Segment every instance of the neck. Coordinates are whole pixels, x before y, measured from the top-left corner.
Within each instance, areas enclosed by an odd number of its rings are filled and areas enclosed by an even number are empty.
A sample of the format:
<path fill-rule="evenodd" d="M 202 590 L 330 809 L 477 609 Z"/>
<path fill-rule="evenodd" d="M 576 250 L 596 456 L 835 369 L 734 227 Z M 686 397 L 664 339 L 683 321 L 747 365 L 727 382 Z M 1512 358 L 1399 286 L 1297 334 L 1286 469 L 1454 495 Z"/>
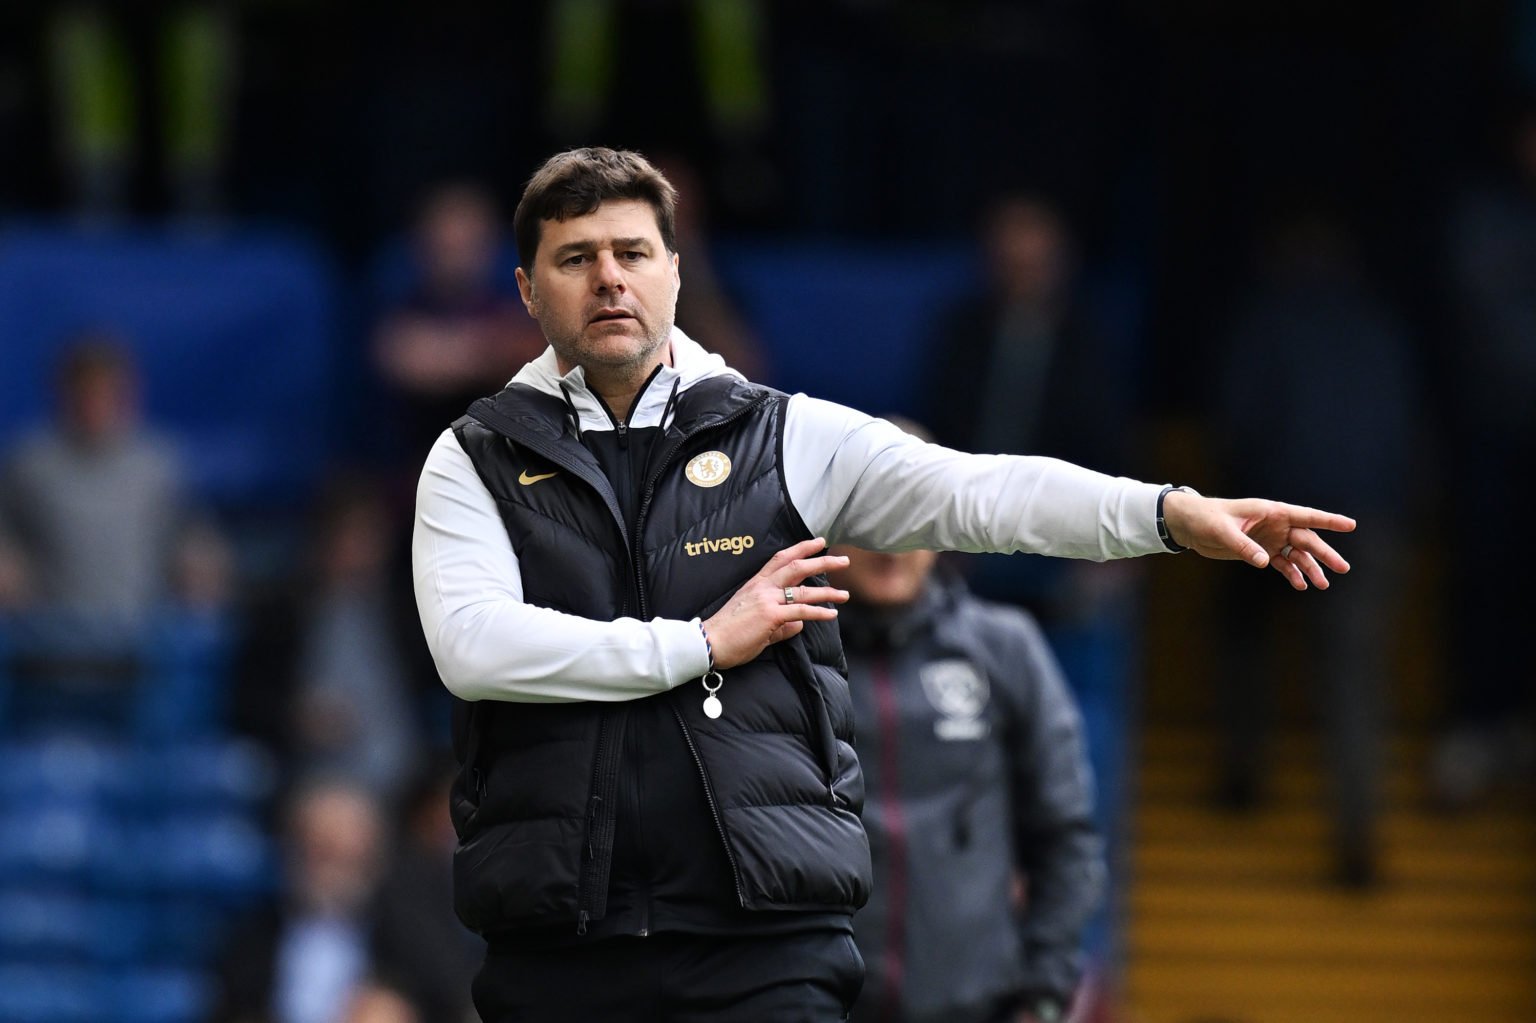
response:
<path fill-rule="evenodd" d="M 658 357 L 634 367 L 611 367 L 584 365 L 584 379 L 588 388 L 592 390 L 620 420 L 627 420 L 632 406 L 641 390 L 659 365 L 673 365 L 672 346 L 667 342 L 658 353 Z M 557 352 L 557 366 L 563 376 L 576 366 L 560 357 Z"/>
<path fill-rule="evenodd" d="M 627 421 L 632 406 L 641 388 L 655 366 L 647 370 L 646 375 L 639 378 L 606 384 L 589 378 L 589 386 L 620 420 Z"/>

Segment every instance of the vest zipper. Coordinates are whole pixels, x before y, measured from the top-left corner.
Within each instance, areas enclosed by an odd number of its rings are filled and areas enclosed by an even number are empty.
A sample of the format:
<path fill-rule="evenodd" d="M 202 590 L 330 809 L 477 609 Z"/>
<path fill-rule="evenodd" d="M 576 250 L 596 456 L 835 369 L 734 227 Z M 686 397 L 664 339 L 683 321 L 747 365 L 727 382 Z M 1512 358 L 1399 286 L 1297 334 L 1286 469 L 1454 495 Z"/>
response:
<path fill-rule="evenodd" d="M 592 794 L 589 798 L 586 844 L 587 859 L 580 876 L 578 891 L 578 918 L 576 932 L 578 936 L 586 935 L 588 923 L 601 900 L 605 907 L 607 877 L 611 868 L 612 838 L 616 823 L 616 800 L 603 798 L 615 785 L 619 764 L 613 737 L 615 709 L 610 708 L 604 712 L 599 724 Z M 603 891 L 599 891 L 598 877 L 603 878 Z"/>
<path fill-rule="evenodd" d="M 750 413 L 769 400 L 767 395 L 702 428 L 677 436 L 663 451 L 643 488 L 633 530 L 626 525 L 615 501 L 607 495 L 583 465 L 570 459 L 558 447 L 531 437 L 482 398 L 471 409 L 472 416 L 495 429 L 501 423 L 499 432 L 515 438 L 595 488 L 613 513 L 631 557 L 633 591 L 641 621 L 649 620 L 650 612 L 644 585 L 644 563 L 637 540 L 643 533 L 644 521 L 660 477 L 678 449 L 693 437 L 725 426 Z M 736 858 L 727 838 L 709 780 L 696 746 L 680 713 L 672 707 L 696 765 L 718 834 L 726 852 L 740 904 L 745 907 L 746 899 Z M 585 936 L 598 898 L 595 854 L 582 873 L 578 891 L 577 935 Z M 588 808 L 588 844 L 596 853 L 595 831 L 600 827 L 612 832 L 616 808 L 612 801 Z M 598 767 L 594 784 L 606 788 L 609 778 L 617 773 L 618 762 L 605 763 L 607 728 L 610 722 L 606 717 L 599 733 Z M 601 873 L 605 887 L 612 859 Z M 602 403 L 619 430 L 624 427 Z M 611 841 L 605 852 L 611 858 Z"/>
<path fill-rule="evenodd" d="M 645 518 L 653 497 L 656 484 L 675 453 L 685 442 L 703 433 L 723 427 L 757 409 L 766 399 L 750 403 L 718 421 L 695 431 L 682 434 L 664 449 L 644 487 L 630 545 L 633 573 L 642 622 L 650 619 L 649 610 L 644 584 L 644 567 L 639 538 L 643 533 Z M 747 903 L 738 863 L 727 837 L 708 775 L 690 731 L 677 708 L 672 705 L 671 710 L 680 727 L 699 774 L 713 821 L 727 856 L 739 904 L 745 909 Z"/>

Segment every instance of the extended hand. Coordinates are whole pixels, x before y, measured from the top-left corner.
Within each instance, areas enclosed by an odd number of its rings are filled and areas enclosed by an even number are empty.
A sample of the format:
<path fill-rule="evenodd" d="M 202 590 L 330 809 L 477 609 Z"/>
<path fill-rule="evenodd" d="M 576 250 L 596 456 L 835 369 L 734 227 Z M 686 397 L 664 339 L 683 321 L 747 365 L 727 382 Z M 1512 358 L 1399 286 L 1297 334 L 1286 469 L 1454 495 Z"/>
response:
<path fill-rule="evenodd" d="M 748 580 L 719 611 L 702 623 L 712 646 L 715 666 L 723 670 L 752 660 L 767 646 L 799 633 L 807 620 L 835 620 L 837 608 L 819 606 L 828 603 L 844 603 L 850 598 L 847 591 L 831 587 L 801 585 L 811 576 L 846 567 L 849 558 L 842 556 L 812 556 L 826 548 L 826 540 L 818 538 L 798 543 L 775 554 L 757 575 Z M 786 590 L 790 590 L 794 600 L 786 600 Z"/>
<path fill-rule="evenodd" d="M 1217 499 L 1175 490 L 1165 497 L 1164 518 L 1171 537 L 1176 542 L 1212 559 L 1246 561 L 1256 567 L 1274 566 L 1298 591 L 1308 589 L 1308 580 L 1322 590 L 1330 585 L 1323 566 L 1341 574 L 1349 571 L 1349 565 L 1315 530 L 1354 531 L 1355 520 L 1338 514 L 1261 499 Z"/>

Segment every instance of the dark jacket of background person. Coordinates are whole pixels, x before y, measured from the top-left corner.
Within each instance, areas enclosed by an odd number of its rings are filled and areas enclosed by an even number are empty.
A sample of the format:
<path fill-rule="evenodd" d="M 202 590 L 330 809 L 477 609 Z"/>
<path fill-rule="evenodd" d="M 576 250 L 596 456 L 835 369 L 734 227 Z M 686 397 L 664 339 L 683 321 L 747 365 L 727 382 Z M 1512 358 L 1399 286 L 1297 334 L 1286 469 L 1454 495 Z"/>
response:
<path fill-rule="evenodd" d="M 1335 880 L 1350 887 L 1368 886 L 1376 881 L 1379 810 L 1387 717 L 1400 677 L 1393 654 L 1401 595 L 1409 579 L 1406 541 L 1420 518 L 1418 481 L 1426 475 L 1417 366 L 1410 337 L 1395 309 L 1372 288 L 1365 261 L 1344 222 L 1328 211 L 1303 207 L 1273 231 L 1252 293 L 1243 305 L 1217 368 L 1217 416 L 1211 434 L 1228 442 L 1217 450 L 1224 485 L 1238 491 L 1258 478 L 1316 507 L 1342 507 L 1372 524 L 1353 553 L 1361 585 L 1330 593 L 1326 604 L 1284 606 L 1243 577 L 1223 577 L 1217 696 L 1225 716 L 1224 765 L 1217 791 L 1231 809 L 1249 809 L 1264 799 L 1266 746 L 1270 731 L 1284 719 L 1268 695 L 1282 682 L 1275 658 L 1255 655 L 1265 637 L 1277 635 L 1296 647 L 1301 678 L 1314 687 L 1325 727 Z M 1271 386 L 1276 374 L 1295 374 L 1285 387 Z"/>
<path fill-rule="evenodd" d="M 371 948 L 373 984 L 395 993 L 412 1009 L 420 1023 L 458 1023 L 475 1018 L 470 999 L 471 983 L 485 953 L 483 942 L 463 927 L 452 910 L 452 857 L 457 841 L 448 812 L 448 792 L 455 767 L 435 765 L 418 778 L 405 808 L 405 830 L 393 862 L 377 889 L 372 908 Z"/>
<path fill-rule="evenodd" d="M 1082 975 L 1082 930 L 1100 899 L 1105 879 L 1101 844 L 1092 821 L 1093 789 L 1076 706 L 1036 622 L 1021 611 L 977 599 L 957 581 L 931 578 L 915 603 L 903 608 L 870 608 L 851 603 L 841 616 L 867 791 L 864 823 L 871 840 L 876 884 L 870 903 L 855 917 L 855 935 L 868 971 L 857 1019 L 954 1020 L 981 1018 L 1019 996 L 1049 996 L 1067 1004 Z M 1020 907 L 1016 889 L 1021 874 L 1027 892 Z"/>

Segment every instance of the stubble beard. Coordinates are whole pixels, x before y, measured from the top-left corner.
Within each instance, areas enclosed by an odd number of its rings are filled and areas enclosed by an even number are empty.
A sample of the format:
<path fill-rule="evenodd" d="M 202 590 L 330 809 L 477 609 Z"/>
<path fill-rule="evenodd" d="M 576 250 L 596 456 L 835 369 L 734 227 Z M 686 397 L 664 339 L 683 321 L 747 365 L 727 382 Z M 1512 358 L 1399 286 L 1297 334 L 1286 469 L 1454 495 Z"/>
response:
<path fill-rule="evenodd" d="M 555 322 L 551 317 L 538 317 L 541 330 L 556 353 L 565 363 L 582 366 L 589 379 L 595 374 L 608 379 L 638 384 L 656 361 L 656 353 L 670 341 L 675 315 L 668 315 L 653 329 L 648 329 L 645 322 L 636 315 L 634 322 L 643 332 L 634 347 L 609 344 L 600 333 L 595 339 L 588 336 L 586 324 L 575 328 Z"/>

